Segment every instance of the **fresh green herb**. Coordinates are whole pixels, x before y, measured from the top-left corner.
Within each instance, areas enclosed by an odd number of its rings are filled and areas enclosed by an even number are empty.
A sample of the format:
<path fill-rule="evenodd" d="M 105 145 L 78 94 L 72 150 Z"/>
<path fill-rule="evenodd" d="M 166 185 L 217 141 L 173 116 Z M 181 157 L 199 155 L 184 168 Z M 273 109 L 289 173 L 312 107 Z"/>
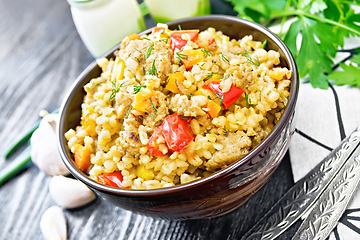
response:
<path fill-rule="evenodd" d="M 132 109 L 132 106 L 130 106 L 129 110 L 128 110 L 124 119 L 126 119 L 129 115 Z"/>
<path fill-rule="evenodd" d="M 266 40 L 265 40 L 262 45 L 262 48 L 265 49 L 267 45 L 268 41 Z"/>
<path fill-rule="evenodd" d="M 150 41 L 152 40 L 146 37 L 143 37 L 143 39 Z"/>
<path fill-rule="evenodd" d="M 224 75 L 224 73 L 217 74 L 215 73 L 209 72 L 211 73 L 207 73 L 207 75 L 205 79 L 204 80 L 204 81 L 208 80 L 214 76 L 215 75 Z"/>
<path fill-rule="evenodd" d="M 155 58 L 152 63 L 152 65 L 148 73 L 148 74 L 156 76 L 158 76 L 157 70 L 155 66 Z"/>
<path fill-rule="evenodd" d="M 129 53 L 128 55 L 128 59 L 130 57 L 132 53 Z"/>
<path fill-rule="evenodd" d="M 204 62 L 200 64 L 201 67 L 204 66 L 205 62 Z"/>
<path fill-rule="evenodd" d="M 283 0 L 266 1 L 262 0 L 242 1 L 244 0 L 224 0 L 232 3 L 234 10 L 239 13 L 239 17 L 250 19 L 264 25 L 268 23 L 282 22 L 280 30 L 277 34 L 282 38 L 292 52 L 298 67 L 300 78 L 307 77 L 313 87 L 318 88 L 327 89 L 329 85 L 328 80 L 331 75 L 334 78 L 332 66 L 334 64 L 333 60 L 339 48 L 343 48 L 345 39 L 351 36 L 360 36 L 360 25 L 359 27 L 360 12 L 354 10 L 353 6 L 360 6 L 359 0 L 301 0 L 297 1 Z M 347 76 L 351 75 L 352 67 L 345 67 L 344 71 Z M 335 81 L 335 84 L 353 84 L 353 81 Z M 289 27 L 285 30 L 284 26 L 287 25 L 288 19 L 292 21 Z M 301 36 L 299 45 L 297 39 L 299 35 Z M 267 27 L 272 27 L 268 24 Z"/>
<path fill-rule="evenodd" d="M 179 23 L 178 28 L 181 32 L 182 29 Z"/>
<path fill-rule="evenodd" d="M 152 43 L 148 49 L 147 51 L 146 58 L 150 58 L 149 57 L 152 51 L 154 46 L 154 42 L 152 42 Z"/>
<path fill-rule="evenodd" d="M 120 86 L 121 87 L 119 88 L 124 87 L 130 86 L 136 84 L 134 83 L 129 83 L 128 84 L 129 80 L 122 82 Z"/>
<path fill-rule="evenodd" d="M 98 86 L 107 81 L 108 80 L 102 80 L 104 81 L 100 81 L 95 84 L 93 83 L 95 82 L 93 82 L 91 87 L 88 89 L 93 89 Z"/>
<path fill-rule="evenodd" d="M 216 96 L 220 99 L 220 101 L 219 105 L 221 106 L 223 101 L 223 93 L 221 92 L 214 92 Z"/>
<path fill-rule="evenodd" d="M 120 86 L 117 86 L 117 79 L 113 79 L 115 80 L 111 81 L 112 86 L 111 93 L 110 98 L 109 96 L 108 102 L 109 102 L 113 101 L 114 103 L 116 94 L 117 93 L 120 91 Z"/>
<path fill-rule="evenodd" d="M 258 102 L 257 104 L 253 104 L 252 105 L 251 100 L 246 92 L 245 91 L 246 106 L 246 108 L 254 107 L 258 105 Z M 261 100 L 261 91 L 260 93 L 260 102 Z"/>
<path fill-rule="evenodd" d="M 135 50 L 139 52 L 141 54 L 143 53 L 138 49 L 136 47 Z"/>
<path fill-rule="evenodd" d="M 334 80 L 336 80 L 333 82 L 337 85 L 350 85 L 360 87 L 360 55 L 354 55 L 354 56 L 350 58 L 350 62 L 348 65 L 344 63 L 340 63 L 339 65 L 342 69 L 342 71 L 337 70 L 333 72 L 329 75 L 329 79 Z"/>
<path fill-rule="evenodd" d="M 163 38 L 158 41 L 160 41 L 164 42 L 166 45 L 168 42 L 169 38 Z"/>
<path fill-rule="evenodd" d="M 134 86 L 134 94 L 137 94 L 141 89 L 142 88 L 146 88 L 146 85 L 142 85 L 138 86 Z"/>
<path fill-rule="evenodd" d="M 148 109 L 145 109 L 145 112 L 151 117 L 156 118 L 157 116 L 156 115 L 151 113 Z"/>
<path fill-rule="evenodd" d="M 143 73 L 145 76 L 146 72 L 145 67 L 143 65 Z"/>
<path fill-rule="evenodd" d="M 227 131 L 225 124 L 223 128 L 223 133 L 226 133 L 224 134 L 228 133 L 228 129 Z"/>
<path fill-rule="evenodd" d="M 189 94 L 187 94 L 190 98 L 194 96 L 190 94 Z"/>
<path fill-rule="evenodd" d="M 258 58 L 254 57 L 252 58 L 250 54 L 251 53 L 246 50 L 244 54 L 241 55 L 247 58 L 247 62 L 256 66 L 260 66 L 260 62 Z"/>
<path fill-rule="evenodd" d="M 230 62 L 225 54 L 221 53 L 220 55 L 222 60 L 227 63 L 229 64 Z"/>
<path fill-rule="evenodd" d="M 228 79 L 232 74 L 231 74 L 227 76 L 223 79 L 223 81 Z"/>
<path fill-rule="evenodd" d="M 183 119 L 184 120 L 189 121 L 190 119 L 190 118 L 180 115 L 179 114 L 179 118 Z"/>
<path fill-rule="evenodd" d="M 150 99 L 151 105 L 155 112 L 157 113 L 158 110 L 156 108 L 151 98 Z"/>
<path fill-rule="evenodd" d="M 181 53 L 181 51 L 177 52 L 176 53 L 176 57 L 178 61 L 179 64 L 181 64 L 183 59 L 187 59 L 188 56 L 185 54 Z"/>
<path fill-rule="evenodd" d="M 135 57 L 138 62 L 139 64 L 140 62 L 140 61 L 138 57 Z"/>
<path fill-rule="evenodd" d="M 203 48 L 201 48 L 201 50 L 204 54 L 204 57 L 208 57 L 208 56 L 212 55 L 212 52 Z"/>

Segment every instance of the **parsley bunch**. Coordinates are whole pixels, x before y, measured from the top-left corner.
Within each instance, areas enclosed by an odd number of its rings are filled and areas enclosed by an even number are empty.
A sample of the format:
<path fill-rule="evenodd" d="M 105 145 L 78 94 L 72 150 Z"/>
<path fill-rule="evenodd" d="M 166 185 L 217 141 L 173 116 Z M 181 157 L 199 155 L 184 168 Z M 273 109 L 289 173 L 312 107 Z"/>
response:
<path fill-rule="evenodd" d="M 360 0 L 254 0 L 223 0 L 230 2 L 234 6 L 234 10 L 239 13 L 239 17 L 254 21 L 269 27 L 273 23 L 281 21 L 281 29 L 279 35 L 291 51 L 295 58 L 299 71 L 300 77 L 303 78 L 307 76 L 312 86 L 318 88 L 327 89 L 329 74 L 331 79 L 338 79 L 338 74 L 332 74 L 333 59 L 336 54 L 338 49 L 344 47 L 344 39 L 353 36 L 360 36 L 360 13 L 355 12 L 352 6 L 360 6 Z M 360 72 L 359 67 L 342 64 L 341 66 L 345 73 L 340 73 L 345 76 L 351 75 L 354 76 L 354 71 Z M 360 85 L 359 77 L 357 77 L 357 81 L 353 79 L 339 81 L 335 81 L 336 84 Z M 288 20 L 292 22 L 290 26 L 285 32 L 283 26 Z M 301 33 L 301 44 L 297 45 L 297 37 Z M 357 59 L 355 56 L 355 63 Z"/>

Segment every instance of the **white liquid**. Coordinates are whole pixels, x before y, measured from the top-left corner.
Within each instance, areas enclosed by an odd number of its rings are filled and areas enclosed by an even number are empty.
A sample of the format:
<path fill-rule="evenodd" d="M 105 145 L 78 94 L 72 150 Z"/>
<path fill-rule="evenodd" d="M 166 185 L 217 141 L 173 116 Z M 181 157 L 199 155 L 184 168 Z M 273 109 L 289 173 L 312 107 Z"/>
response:
<path fill-rule="evenodd" d="M 71 11 L 74 22 L 78 32 L 82 40 L 92 55 L 96 58 L 100 56 L 108 50 L 121 42 L 124 37 L 131 34 L 139 32 L 145 29 L 145 23 L 138 4 L 136 0 L 95 0 L 79 2 L 80 1 L 75 2 L 72 0 L 67 0 L 71 6 Z"/>

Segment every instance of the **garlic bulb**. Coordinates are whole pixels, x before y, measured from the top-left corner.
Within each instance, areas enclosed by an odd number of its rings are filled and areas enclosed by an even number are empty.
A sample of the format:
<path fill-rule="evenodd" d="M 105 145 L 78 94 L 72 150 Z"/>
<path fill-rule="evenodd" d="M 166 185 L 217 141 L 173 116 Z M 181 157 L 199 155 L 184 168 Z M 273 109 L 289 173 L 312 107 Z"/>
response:
<path fill-rule="evenodd" d="M 45 211 L 41 218 L 40 223 L 40 228 L 46 240 L 66 240 L 67 238 L 67 231 L 66 220 L 64 215 L 60 207 L 56 206 L 52 206 Z"/>
<path fill-rule="evenodd" d="M 52 176 L 55 175 L 66 175 L 70 173 L 61 159 L 60 155 L 57 148 L 56 135 L 56 125 L 59 120 L 59 114 L 47 114 L 41 121 L 38 129 L 32 134 L 31 141 L 31 157 L 34 164 L 38 166 L 40 170 L 44 171 L 47 174 Z"/>
<path fill-rule="evenodd" d="M 50 180 L 49 189 L 50 194 L 55 202 L 62 207 L 70 209 L 82 206 L 87 204 L 94 200 L 96 196 L 93 191 L 90 190 L 86 185 L 79 181 L 74 179 L 61 176 L 55 176 Z"/>

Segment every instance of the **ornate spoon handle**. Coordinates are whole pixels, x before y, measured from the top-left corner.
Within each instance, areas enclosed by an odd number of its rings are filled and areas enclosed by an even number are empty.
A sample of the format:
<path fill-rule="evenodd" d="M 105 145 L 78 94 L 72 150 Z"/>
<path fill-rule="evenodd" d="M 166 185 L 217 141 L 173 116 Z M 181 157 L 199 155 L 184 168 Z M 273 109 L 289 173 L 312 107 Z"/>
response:
<path fill-rule="evenodd" d="M 314 206 L 308 216 L 303 222 L 293 238 L 295 240 L 299 239 L 303 240 L 307 239 L 311 240 L 316 239 L 318 240 L 326 238 L 337 224 L 345 210 L 352 196 L 356 189 L 360 179 L 360 148 L 358 148 L 341 169 L 334 179 L 326 189 Z"/>
<path fill-rule="evenodd" d="M 242 240 L 249 239 L 253 240 L 258 239 L 274 239 L 289 228 L 294 223 L 315 205 L 319 199 L 334 179 L 336 179 L 340 172 L 343 167 L 348 161 L 353 162 L 354 160 L 353 153 L 359 151 L 357 150 L 360 144 L 360 127 L 358 127 L 352 134 L 342 141 L 340 145 L 335 149 L 311 171 L 303 178 L 298 181 L 270 210 L 260 221 L 256 223 L 250 231 L 243 236 Z"/>

